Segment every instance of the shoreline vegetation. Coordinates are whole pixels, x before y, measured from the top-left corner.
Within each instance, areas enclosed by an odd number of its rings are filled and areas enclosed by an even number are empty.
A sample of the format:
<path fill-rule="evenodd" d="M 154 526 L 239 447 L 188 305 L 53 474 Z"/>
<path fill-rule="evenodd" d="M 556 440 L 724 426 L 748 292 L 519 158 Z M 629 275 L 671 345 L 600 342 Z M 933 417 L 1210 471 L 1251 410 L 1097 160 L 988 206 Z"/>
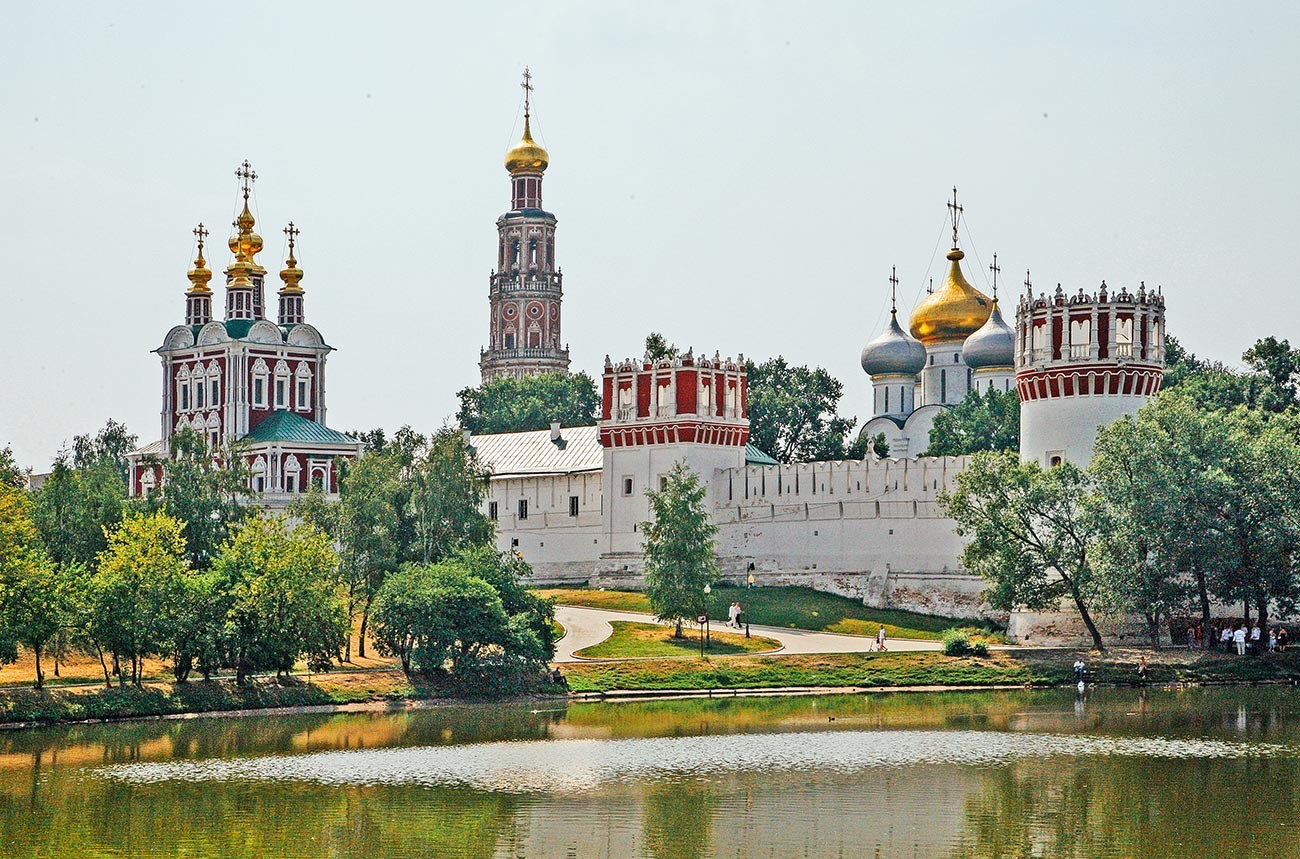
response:
<path fill-rule="evenodd" d="M 1028 650 L 998 651 L 986 658 L 952 657 L 933 652 L 915 652 L 781 656 L 734 656 L 706 659 L 683 657 L 566 665 L 562 668 L 573 696 L 581 699 L 694 694 L 800 694 L 808 691 L 963 690 L 1015 687 L 1073 687 L 1072 663 L 1079 657 L 1087 663 L 1089 685 L 1170 687 L 1175 686 L 1300 683 L 1300 653 L 1240 657 L 1169 650 L 1116 649 L 1099 658 L 1083 650 Z M 230 680 L 193 681 L 182 684 L 149 681 L 140 687 L 55 686 L 40 690 L 18 687 L 0 688 L 0 727 L 12 728 L 54 724 L 181 716 L 188 714 L 228 714 L 309 707 L 403 706 L 474 701 L 443 695 L 404 676 L 399 668 L 376 668 L 320 674 L 254 678 L 242 688 Z M 1142 684 L 1137 675 L 1138 659 L 1148 659 L 1148 679 Z"/>

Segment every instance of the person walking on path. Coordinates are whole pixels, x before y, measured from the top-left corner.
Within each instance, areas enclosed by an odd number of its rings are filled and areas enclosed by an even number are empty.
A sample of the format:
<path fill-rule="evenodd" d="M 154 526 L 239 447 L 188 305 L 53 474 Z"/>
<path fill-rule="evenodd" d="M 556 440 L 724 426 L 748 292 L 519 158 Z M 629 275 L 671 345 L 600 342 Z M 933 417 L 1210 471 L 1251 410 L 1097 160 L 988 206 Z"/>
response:
<path fill-rule="evenodd" d="M 887 635 L 885 627 L 883 625 L 879 627 L 877 635 L 877 643 L 879 651 L 887 651 L 886 643 Z"/>
<path fill-rule="evenodd" d="M 1261 639 L 1261 630 L 1257 623 L 1250 629 L 1250 639 L 1249 652 L 1257 657 L 1260 653 Z"/>
<path fill-rule="evenodd" d="M 1232 629 L 1230 624 L 1225 624 L 1220 636 L 1220 641 L 1221 649 L 1225 652 L 1230 651 L 1234 637 Z"/>
<path fill-rule="evenodd" d="M 1082 659 L 1077 659 L 1073 665 L 1074 676 L 1077 682 L 1083 683 L 1085 676 L 1086 667 Z"/>
<path fill-rule="evenodd" d="M 1270 630 L 1269 636 L 1268 649 L 1268 653 L 1275 653 L 1277 650 L 1277 635 L 1276 630 Z"/>
<path fill-rule="evenodd" d="M 739 602 L 732 602 L 729 607 L 727 625 L 733 628 L 739 628 L 738 617 L 740 613 Z"/>
<path fill-rule="evenodd" d="M 1232 639 L 1235 645 L 1237 656 L 1244 656 L 1246 651 L 1247 630 L 1244 622 L 1233 634 Z"/>
<path fill-rule="evenodd" d="M 1279 652 L 1285 652 L 1286 648 L 1288 635 L 1286 627 L 1280 627 L 1277 633 L 1278 648 Z"/>

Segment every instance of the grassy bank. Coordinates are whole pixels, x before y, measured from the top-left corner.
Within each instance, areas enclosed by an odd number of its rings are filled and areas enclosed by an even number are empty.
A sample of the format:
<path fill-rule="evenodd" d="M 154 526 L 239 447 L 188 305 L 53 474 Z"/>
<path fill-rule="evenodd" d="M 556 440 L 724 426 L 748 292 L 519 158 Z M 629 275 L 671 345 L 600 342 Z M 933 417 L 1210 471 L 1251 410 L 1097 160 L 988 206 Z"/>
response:
<path fill-rule="evenodd" d="M 673 626 L 620 621 L 612 621 L 613 634 L 606 640 L 580 651 L 575 655 L 586 658 L 670 657 L 696 654 L 700 652 L 699 634 L 693 634 L 675 639 Z M 714 631 L 710 634 L 709 655 L 727 655 L 776 650 L 782 645 L 774 639 L 755 636 L 747 639 L 743 634 Z"/>
<path fill-rule="evenodd" d="M 1142 651 L 1119 651 L 1099 660 L 1073 651 L 1033 651 L 1029 652 L 996 652 L 986 658 L 950 657 L 934 652 L 840 654 L 758 657 L 735 657 L 722 660 L 670 659 L 565 666 L 564 671 L 573 692 L 727 689 L 731 688 L 929 686 L 1058 685 L 1073 683 L 1072 662 L 1081 656 L 1088 664 L 1088 682 L 1129 684 L 1139 682 L 1137 667 Z M 1148 683 L 1239 683 L 1300 681 L 1300 659 L 1293 654 L 1268 660 L 1149 654 Z"/>
<path fill-rule="evenodd" d="M 712 591 L 710 617 L 727 618 L 727 607 L 734 601 L 740 602 L 746 620 L 752 624 L 871 636 L 883 626 L 890 637 L 939 640 L 945 630 L 953 628 L 972 628 L 986 636 L 997 637 L 992 627 L 969 619 L 958 619 L 867 607 L 855 600 L 803 587 L 767 587 L 745 588 L 719 586 Z M 652 612 L 649 602 L 642 592 L 571 588 L 539 589 L 541 595 L 555 599 L 557 603 L 623 611 Z"/>
<path fill-rule="evenodd" d="M 47 723 L 317 705 L 334 705 L 373 701 L 410 699 L 428 697 L 427 692 L 412 685 L 400 671 L 378 670 L 313 676 L 311 682 L 296 676 L 278 683 L 269 679 L 261 679 L 245 687 L 236 686 L 232 681 L 195 681 L 184 684 L 151 683 L 139 688 L 132 687 L 120 688 L 89 687 L 44 689 L 12 688 L 0 690 L 0 723 L 31 722 Z"/>

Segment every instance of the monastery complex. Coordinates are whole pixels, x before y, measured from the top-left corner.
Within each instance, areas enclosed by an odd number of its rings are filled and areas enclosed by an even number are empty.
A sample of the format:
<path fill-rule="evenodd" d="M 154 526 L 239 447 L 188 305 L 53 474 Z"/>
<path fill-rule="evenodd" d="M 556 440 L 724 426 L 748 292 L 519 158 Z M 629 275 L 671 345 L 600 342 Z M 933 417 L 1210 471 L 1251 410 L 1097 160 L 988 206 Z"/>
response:
<path fill-rule="evenodd" d="M 649 517 L 645 490 L 659 488 L 673 464 L 684 459 L 704 481 L 718 534 L 717 554 L 725 577 L 737 582 L 805 585 L 863 599 L 869 605 L 956 616 L 984 615 L 983 581 L 959 569 L 962 541 L 935 501 L 966 465 L 966 457 L 924 457 L 935 415 L 976 391 L 1015 389 L 1021 401 L 1021 456 L 1048 465 L 1089 462 L 1098 427 L 1139 409 L 1161 386 L 1164 362 L 1164 297 L 1143 285 L 1034 295 L 1028 277 L 1009 324 L 999 305 L 995 260 L 993 297 L 978 291 L 964 276 L 957 229 L 961 212 L 954 195 L 951 210 L 953 232 L 946 276 L 916 307 L 905 329 L 894 304 L 886 331 L 862 349 L 861 362 L 873 390 L 873 413 L 861 432 L 886 439 L 891 457 L 781 464 L 750 444 L 745 359 L 690 353 L 668 360 L 606 360 L 601 377 L 602 404 L 599 425 L 469 437 L 492 476 L 484 511 L 497 525 L 499 546 L 523 554 L 541 581 L 637 587 L 643 570 L 641 522 Z M 188 426 L 211 440 L 238 439 L 264 504 L 279 510 L 314 484 L 334 494 L 340 461 L 362 455 L 361 444 L 326 425 L 326 360 L 332 348 L 306 318 L 292 223 L 274 323 L 264 300 L 265 269 L 254 259 L 263 246 L 246 202 L 254 175 L 246 161 L 238 172 L 245 203 L 228 246 L 234 259 L 225 270 L 225 318 L 214 318 L 202 224 L 182 323 L 167 332 L 156 350 L 162 365 L 161 440 L 131 454 L 131 492 L 144 495 L 159 483 L 173 433 Z M 527 97 L 523 137 L 506 155 L 512 207 L 497 219 L 498 253 L 488 291 L 489 335 L 478 361 L 482 380 L 569 370 L 569 354 L 561 335 L 563 282 L 556 255 L 556 216 L 543 208 L 542 186 L 550 155 L 532 138 Z M 1042 617 L 1011 617 L 1011 634 L 1048 640 Z"/>

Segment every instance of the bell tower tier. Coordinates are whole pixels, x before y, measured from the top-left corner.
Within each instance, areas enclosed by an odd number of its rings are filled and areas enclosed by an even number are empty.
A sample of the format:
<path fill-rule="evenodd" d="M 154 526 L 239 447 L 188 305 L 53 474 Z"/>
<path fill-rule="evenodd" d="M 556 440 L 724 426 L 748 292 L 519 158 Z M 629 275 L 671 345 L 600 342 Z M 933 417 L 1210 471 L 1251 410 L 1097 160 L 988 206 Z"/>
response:
<path fill-rule="evenodd" d="M 550 372 L 569 372 L 569 354 L 561 339 L 562 274 L 555 262 L 556 216 L 542 209 L 542 177 L 549 163 L 549 154 L 531 136 L 531 73 L 524 70 L 525 126 L 522 139 L 506 154 L 505 166 L 511 177 L 512 209 L 498 218 L 498 261 L 489 281 L 490 326 L 488 347 L 480 353 L 481 378 L 484 383 L 503 377 L 519 377 Z"/>

